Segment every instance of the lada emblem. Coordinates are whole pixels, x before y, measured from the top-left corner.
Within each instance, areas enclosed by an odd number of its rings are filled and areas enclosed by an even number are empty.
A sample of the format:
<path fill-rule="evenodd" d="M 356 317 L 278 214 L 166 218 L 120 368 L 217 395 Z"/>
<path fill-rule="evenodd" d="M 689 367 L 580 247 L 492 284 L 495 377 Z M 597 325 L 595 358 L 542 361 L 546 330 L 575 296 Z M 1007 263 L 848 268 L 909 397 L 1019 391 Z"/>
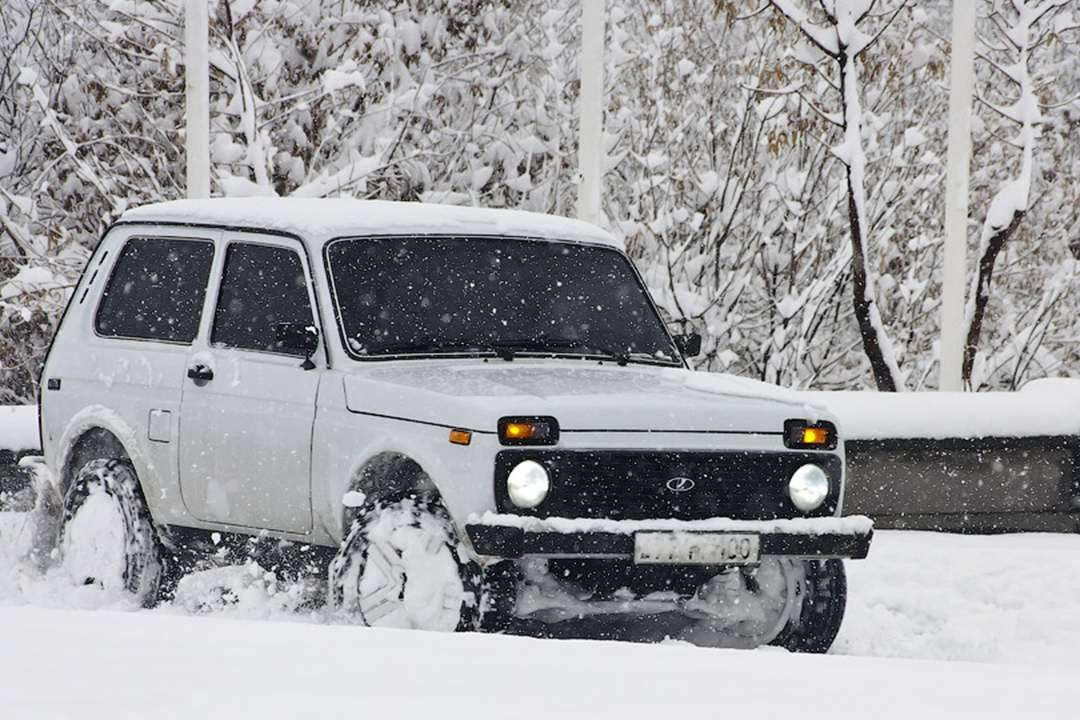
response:
<path fill-rule="evenodd" d="M 681 477 L 673 477 L 666 482 L 666 487 L 671 491 L 677 493 L 687 492 L 693 489 L 696 485 L 695 481 L 689 478 L 679 476 Z"/>

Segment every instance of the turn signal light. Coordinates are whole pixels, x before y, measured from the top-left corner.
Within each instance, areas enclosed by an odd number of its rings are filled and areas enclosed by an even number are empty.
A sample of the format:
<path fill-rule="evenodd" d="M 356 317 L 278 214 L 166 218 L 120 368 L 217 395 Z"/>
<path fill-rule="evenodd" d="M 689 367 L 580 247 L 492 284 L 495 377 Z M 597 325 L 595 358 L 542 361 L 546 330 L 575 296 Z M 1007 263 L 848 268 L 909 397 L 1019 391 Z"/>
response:
<path fill-rule="evenodd" d="M 451 429 L 449 435 L 449 442 L 453 444 L 463 445 L 468 446 L 471 442 L 471 431 L 460 429 Z"/>
<path fill-rule="evenodd" d="M 837 434 L 835 426 L 829 422 L 810 423 L 804 420 L 787 420 L 784 426 L 784 442 L 786 447 L 798 449 L 834 449 L 837 445 Z"/>
<path fill-rule="evenodd" d="M 498 421 L 498 430 L 500 441 L 503 445 L 554 445 L 558 442 L 559 429 L 557 421 L 552 417 L 504 417 Z"/>

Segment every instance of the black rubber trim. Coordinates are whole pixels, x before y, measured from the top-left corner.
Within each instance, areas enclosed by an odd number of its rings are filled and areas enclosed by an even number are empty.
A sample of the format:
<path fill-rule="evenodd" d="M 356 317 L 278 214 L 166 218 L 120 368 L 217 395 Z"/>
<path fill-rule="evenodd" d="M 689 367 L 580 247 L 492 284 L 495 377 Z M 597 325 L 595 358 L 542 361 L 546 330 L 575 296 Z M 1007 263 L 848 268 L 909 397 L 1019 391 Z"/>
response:
<path fill-rule="evenodd" d="M 420 420 L 404 417 L 366 411 L 360 411 L 347 408 L 350 413 L 355 414 L 416 424 L 453 430 L 464 430 L 476 434 L 491 435 L 495 435 L 496 431 L 488 431 L 472 429 L 462 425 L 446 424 Z"/>
<path fill-rule="evenodd" d="M 480 555 L 512 559 L 528 556 L 588 556 L 632 557 L 634 548 L 634 536 L 630 534 L 599 532 L 564 533 L 548 532 L 527 532 L 520 528 L 505 526 L 469 524 L 466 529 L 475 550 Z M 873 534 L 870 530 L 863 534 L 842 534 L 832 533 L 816 535 L 785 533 L 760 533 L 762 556 L 828 557 L 862 559 L 867 557 Z"/>

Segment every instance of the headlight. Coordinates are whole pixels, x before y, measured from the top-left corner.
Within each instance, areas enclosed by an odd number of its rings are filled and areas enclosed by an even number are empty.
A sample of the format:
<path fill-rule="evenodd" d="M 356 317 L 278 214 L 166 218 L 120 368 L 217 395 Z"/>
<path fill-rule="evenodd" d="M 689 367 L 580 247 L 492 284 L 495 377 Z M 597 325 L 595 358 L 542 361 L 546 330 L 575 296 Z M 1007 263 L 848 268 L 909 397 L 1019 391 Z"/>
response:
<path fill-rule="evenodd" d="M 788 494 L 795 507 L 803 512 L 810 512 L 820 507 L 829 494 L 829 478 L 822 468 L 813 464 L 807 464 L 798 468 L 792 476 L 788 485 Z"/>
<path fill-rule="evenodd" d="M 510 500 L 519 508 L 534 508 L 544 501 L 550 489 L 550 480 L 546 469 L 539 463 L 532 460 L 526 460 L 513 467 L 507 479 L 507 489 Z"/>

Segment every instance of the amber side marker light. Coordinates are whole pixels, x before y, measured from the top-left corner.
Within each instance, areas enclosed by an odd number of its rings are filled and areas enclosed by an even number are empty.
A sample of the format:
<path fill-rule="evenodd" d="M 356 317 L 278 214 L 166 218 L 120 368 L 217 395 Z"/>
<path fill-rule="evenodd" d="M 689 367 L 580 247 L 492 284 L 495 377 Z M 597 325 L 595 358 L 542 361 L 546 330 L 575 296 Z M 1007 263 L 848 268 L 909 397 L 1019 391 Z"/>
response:
<path fill-rule="evenodd" d="M 835 426 L 831 423 L 824 421 L 816 423 L 811 423 L 804 420 L 787 420 L 784 426 L 784 441 L 786 448 L 833 449 L 837 446 L 837 435 Z"/>
<path fill-rule="evenodd" d="M 503 445 L 555 445 L 558 439 L 559 427 L 554 417 L 504 417 L 498 421 L 498 430 L 500 441 Z"/>
<path fill-rule="evenodd" d="M 449 442 L 453 444 L 463 445 L 468 446 L 471 442 L 471 431 L 460 429 L 451 429 L 449 435 Z"/>

